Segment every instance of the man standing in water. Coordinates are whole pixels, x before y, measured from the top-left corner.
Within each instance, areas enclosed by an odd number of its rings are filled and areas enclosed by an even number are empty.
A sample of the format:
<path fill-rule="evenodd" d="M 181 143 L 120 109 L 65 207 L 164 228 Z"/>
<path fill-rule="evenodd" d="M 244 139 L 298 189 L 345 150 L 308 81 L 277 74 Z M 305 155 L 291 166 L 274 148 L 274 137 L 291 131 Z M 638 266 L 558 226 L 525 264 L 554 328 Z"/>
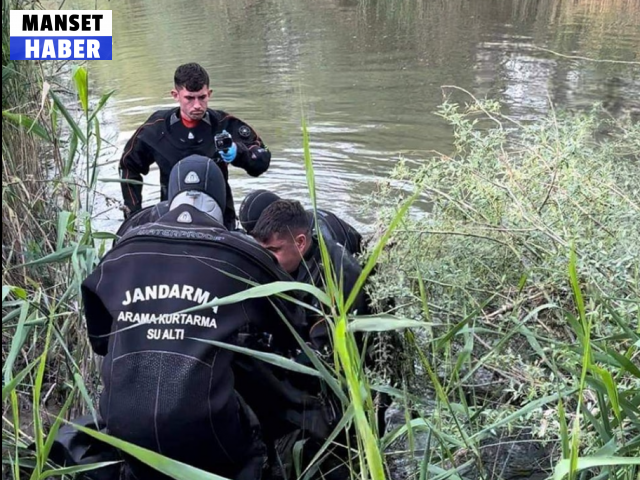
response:
<path fill-rule="evenodd" d="M 142 185 L 135 182 L 141 182 L 152 164 L 156 163 L 160 171 L 161 201 L 167 200 L 167 183 L 171 169 L 179 160 L 193 154 L 215 159 L 224 176 L 226 184 L 226 207 L 224 213 L 224 225 L 230 229 L 235 228 L 236 217 L 231 190 L 228 183 L 228 163 L 243 169 L 250 175 L 256 177 L 265 172 L 270 164 L 271 154 L 254 129 L 243 121 L 223 111 L 207 108 L 212 91 L 209 87 L 210 81 L 207 71 L 195 62 L 178 66 L 175 72 L 172 96 L 180 104 L 177 108 L 157 111 L 138 129 L 127 143 L 119 165 L 125 209 L 125 218 L 142 208 Z"/>

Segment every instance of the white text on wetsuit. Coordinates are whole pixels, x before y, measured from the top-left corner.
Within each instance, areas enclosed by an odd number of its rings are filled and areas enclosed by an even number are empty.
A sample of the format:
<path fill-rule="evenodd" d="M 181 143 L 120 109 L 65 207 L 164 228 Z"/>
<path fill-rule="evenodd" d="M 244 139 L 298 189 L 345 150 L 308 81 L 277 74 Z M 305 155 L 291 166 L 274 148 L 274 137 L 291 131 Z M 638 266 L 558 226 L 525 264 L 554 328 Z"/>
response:
<path fill-rule="evenodd" d="M 181 285 L 176 284 L 172 285 L 153 285 L 142 288 L 135 288 L 132 293 L 129 289 L 125 293 L 125 299 L 121 304 L 125 306 L 142 301 L 144 301 L 173 298 L 189 300 L 199 304 L 203 304 L 209 302 L 210 293 L 199 288 L 187 285 Z"/>
<path fill-rule="evenodd" d="M 153 285 L 126 291 L 121 305 L 127 306 L 135 303 L 167 299 L 184 299 L 201 305 L 208 302 L 211 296 L 210 292 L 188 285 L 173 284 L 173 285 L 159 284 L 161 285 Z M 129 311 L 122 311 L 118 316 L 118 322 L 145 324 L 150 324 L 158 326 L 174 325 L 203 327 L 217 329 L 216 319 L 210 316 L 175 313 L 136 313 Z M 146 334 L 147 340 L 185 340 L 185 328 L 148 328 Z M 217 313 L 218 306 L 212 308 L 213 313 Z"/>

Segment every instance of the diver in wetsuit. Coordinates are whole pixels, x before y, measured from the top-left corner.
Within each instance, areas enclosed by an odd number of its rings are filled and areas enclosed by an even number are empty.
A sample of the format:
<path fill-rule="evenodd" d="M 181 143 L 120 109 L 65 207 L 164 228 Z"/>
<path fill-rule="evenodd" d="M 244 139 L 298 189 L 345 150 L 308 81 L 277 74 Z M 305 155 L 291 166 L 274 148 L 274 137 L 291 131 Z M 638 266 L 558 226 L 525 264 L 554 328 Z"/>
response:
<path fill-rule="evenodd" d="M 104 257 L 97 268 L 81 285 L 89 338 L 94 352 L 103 357 L 102 374 L 104 388 L 100 401 L 100 414 L 110 435 L 204 470 L 236 480 L 259 480 L 265 459 L 265 450 L 258 422 L 244 395 L 257 393 L 236 388 L 236 375 L 245 386 L 256 372 L 234 352 L 205 342 L 212 341 L 242 346 L 247 339 L 269 339 L 261 344 L 279 352 L 295 351 L 299 346 L 277 312 L 276 306 L 301 335 L 305 335 L 304 316 L 301 309 L 292 303 L 275 297 L 249 299 L 235 303 L 210 307 L 206 303 L 246 290 L 250 283 L 261 284 L 290 279 L 268 252 L 242 234 L 230 232 L 223 226 L 226 196 L 224 176 L 213 160 L 195 154 L 179 162 L 170 173 L 168 212 L 155 221 L 130 229 Z M 126 456 L 126 478 L 141 480 L 165 478 L 150 468 Z M 266 389 L 258 392 L 262 404 L 280 401 Z M 181 313 L 191 307 L 194 311 Z"/>
<path fill-rule="evenodd" d="M 228 164 L 243 169 L 250 175 L 256 177 L 264 173 L 270 166 L 271 154 L 262 140 L 249 124 L 223 111 L 207 108 L 211 93 L 209 75 L 199 64 L 189 63 L 178 67 L 175 73 L 172 94 L 180 107 L 155 112 L 135 132 L 126 145 L 119 165 L 126 218 L 142 208 L 142 184 L 143 176 L 149 173 L 150 166 L 155 163 L 160 170 L 161 200 L 167 200 L 167 185 L 171 169 L 181 159 L 193 153 L 216 159 L 224 177 L 226 188 L 224 224 L 229 229 L 235 229 L 236 216 L 231 189 L 228 183 Z M 230 140 L 231 145 L 220 150 L 216 137 L 222 142 Z M 216 136 L 227 132 L 231 138 Z"/>
<path fill-rule="evenodd" d="M 313 228 L 316 232 L 322 234 L 323 238 L 332 240 L 337 243 L 344 246 L 351 254 L 358 255 L 362 253 L 363 249 L 363 240 L 361 234 L 352 226 L 330 211 L 322 209 L 317 209 L 317 228 Z M 258 221 L 263 211 L 274 202 L 282 199 L 277 195 L 269 190 L 260 189 L 252 192 L 246 196 L 241 205 L 239 211 L 239 221 L 246 232 L 250 235 Z M 311 226 L 313 227 L 315 222 L 313 210 L 307 210 Z"/>

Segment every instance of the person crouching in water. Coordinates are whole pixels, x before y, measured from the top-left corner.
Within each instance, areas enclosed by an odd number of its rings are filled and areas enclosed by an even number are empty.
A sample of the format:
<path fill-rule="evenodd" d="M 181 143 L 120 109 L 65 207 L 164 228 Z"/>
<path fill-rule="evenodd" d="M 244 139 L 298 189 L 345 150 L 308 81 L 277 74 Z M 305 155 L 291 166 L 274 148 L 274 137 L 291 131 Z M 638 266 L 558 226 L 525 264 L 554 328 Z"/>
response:
<path fill-rule="evenodd" d="M 313 231 L 309 219 L 309 215 L 300 202 L 293 200 L 275 200 L 261 214 L 251 234 L 262 246 L 274 254 L 280 264 L 296 281 L 313 285 L 324 290 L 326 272 L 322 262 L 320 248 L 317 235 Z M 336 285 L 341 285 L 344 300 L 348 298 L 363 270 L 357 261 L 345 247 L 329 238 L 323 237 L 332 265 L 332 270 L 337 280 Z M 326 324 L 318 318 L 319 322 L 308 321 L 312 327 L 309 334 L 314 345 L 319 351 L 328 345 Z M 369 313 L 368 298 L 362 289 L 356 298 L 351 313 L 356 313 L 361 315 Z M 307 298 L 319 309 L 320 303 L 312 296 Z"/>
<path fill-rule="evenodd" d="M 264 209 L 251 233 L 258 243 L 274 254 L 280 264 L 296 281 L 314 285 L 324 290 L 327 272 L 322 261 L 318 237 L 313 232 L 308 213 L 299 201 L 293 200 L 276 200 Z M 284 476 L 288 479 L 292 468 L 291 445 L 300 440 L 306 440 L 302 450 L 302 463 L 303 469 L 321 449 L 332 430 L 338 424 L 341 414 L 338 407 L 333 409 L 335 417 L 330 418 L 330 428 L 318 429 L 309 428 L 288 434 L 278 440 L 275 454 L 286 472 Z M 345 300 L 349 297 L 362 271 L 354 256 L 343 246 L 323 236 L 329 255 L 333 274 Z M 313 479 L 342 480 L 349 477 L 349 450 L 343 447 L 346 443 L 346 431 L 336 438 L 336 444 L 330 447 L 328 458 L 320 467 Z M 331 358 L 332 348 L 331 332 L 324 317 L 308 309 L 307 323 L 310 327 L 307 339 L 315 351 L 327 359 Z M 288 373 L 287 378 L 293 388 L 308 395 L 324 398 L 324 402 L 336 406 L 340 401 L 315 378 Z M 349 313 L 363 315 L 369 312 L 367 295 L 361 289 Z M 302 301 L 320 310 L 324 309 L 315 296 L 309 294 Z M 301 412 L 301 426 L 316 419 L 313 410 Z M 305 363 L 305 358 L 299 358 L 300 363 Z"/>
<path fill-rule="evenodd" d="M 105 387 L 100 400 L 100 412 L 109 434 L 176 460 L 230 479 L 241 480 L 259 480 L 266 456 L 256 417 L 236 390 L 233 368 L 236 354 L 200 340 L 242 345 L 241 339 L 254 334 L 267 339 L 279 350 L 296 349 L 297 343 L 276 310 L 276 306 L 295 328 L 303 324 L 304 313 L 294 304 L 275 297 L 250 299 L 230 304 L 205 307 L 206 303 L 249 289 L 249 283 L 261 284 L 290 279 L 267 252 L 249 238 L 228 231 L 222 226 L 226 194 L 224 177 L 214 162 L 206 157 L 192 155 L 180 161 L 172 170 L 169 183 L 169 211 L 156 221 L 129 230 L 104 257 L 96 269 L 81 285 L 89 338 L 93 351 L 104 358 L 101 375 Z M 123 478 L 142 480 L 168 478 L 134 459 L 126 457 Z M 178 313 L 191 308 L 198 308 L 188 313 Z"/>

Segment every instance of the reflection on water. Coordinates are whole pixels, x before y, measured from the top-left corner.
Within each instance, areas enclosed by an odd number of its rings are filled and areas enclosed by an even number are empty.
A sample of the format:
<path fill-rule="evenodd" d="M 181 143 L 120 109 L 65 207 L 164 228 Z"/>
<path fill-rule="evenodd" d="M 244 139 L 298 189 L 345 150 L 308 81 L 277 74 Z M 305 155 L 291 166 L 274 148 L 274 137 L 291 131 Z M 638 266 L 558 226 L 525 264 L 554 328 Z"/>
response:
<path fill-rule="evenodd" d="M 113 9 L 114 60 L 90 65 L 95 91 L 117 88 L 103 132 L 114 144 L 111 160 L 118 157 L 125 142 L 154 110 L 174 105 L 169 93 L 176 65 L 195 60 L 209 70 L 213 91 L 212 107 L 226 110 L 254 125 L 274 154 L 271 169 L 260 178 L 252 178 L 237 170 L 232 172 L 231 183 L 237 203 L 253 188 L 271 188 L 285 197 L 307 198 L 301 144 L 301 112 L 303 107 L 310 129 L 320 204 L 366 227 L 373 214 L 357 210 L 363 198 L 374 189 L 376 180 L 387 175 L 401 154 L 417 164 L 432 150 L 447 151 L 451 142 L 449 128 L 433 113 L 444 97 L 441 85 L 458 85 L 478 97 L 489 96 L 506 101 L 510 115 L 527 120 L 547 113 L 551 103 L 581 109 L 601 100 L 614 110 L 640 109 L 640 65 L 591 62 L 572 57 L 640 61 L 640 0 L 250 0 L 109 0 L 98 0 L 97 8 Z M 101 205 L 103 227 L 113 229 L 122 216 L 115 206 Z M 105 183 L 101 192 L 120 200 L 118 183 Z M 95 0 L 78 0 L 65 4 L 65 8 L 94 8 Z M 102 168 L 101 177 L 117 177 L 115 163 Z M 157 188 L 145 187 L 145 201 L 152 202 L 158 198 Z M 550 49 L 566 56 L 559 56 L 537 47 Z M 460 92 L 453 93 L 455 99 L 465 99 Z M 147 181 L 158 183 L 156 175 Z"/>

